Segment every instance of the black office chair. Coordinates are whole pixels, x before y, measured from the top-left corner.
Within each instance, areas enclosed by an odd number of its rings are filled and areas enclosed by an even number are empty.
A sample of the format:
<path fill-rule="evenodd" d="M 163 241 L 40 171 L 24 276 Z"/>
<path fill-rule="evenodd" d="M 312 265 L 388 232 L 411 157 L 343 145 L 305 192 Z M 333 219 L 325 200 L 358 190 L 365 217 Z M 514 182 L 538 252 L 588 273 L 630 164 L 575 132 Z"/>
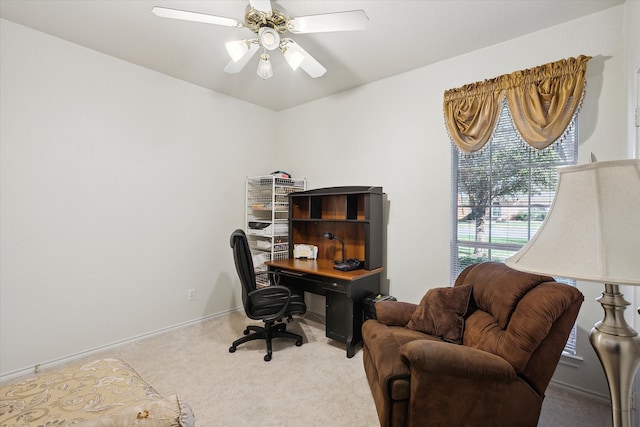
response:
<path fill-rule="evenodd" d="M 264 357 L 264 361 L 270 361 L 272 357 L 272 338 L 282 337 L 296 340 L 296 346 L 302 346 L 302 336 L 286 331 L 286 323 L 277 323 L 283 319 L 292 320 L 292 315 L 300 315 L 306 313 L 306 306 L 301 295 L 292 293 L 290 289 L 284 286 L 278 286 L 278 274 L 273 272 L 265 272 L 257 274 L 270 274 L 274 279 L 275 285 L 257 288 L 254 268 L 251 254 L 246 236 L 242 230 L 238 229 L 231 234 L 230 243 L 233 250 L 236 269 L 242 285 L 242 296 L 245 313 L 248 317 L 255 320 L 263 320 L 265 327 L 250 325 L 243 332 L 245 336 L 235 340 L 229 350 L 233 354 L 239 345 L 252 340 L 265 339 L 267 346 L 267 353 Z"/>

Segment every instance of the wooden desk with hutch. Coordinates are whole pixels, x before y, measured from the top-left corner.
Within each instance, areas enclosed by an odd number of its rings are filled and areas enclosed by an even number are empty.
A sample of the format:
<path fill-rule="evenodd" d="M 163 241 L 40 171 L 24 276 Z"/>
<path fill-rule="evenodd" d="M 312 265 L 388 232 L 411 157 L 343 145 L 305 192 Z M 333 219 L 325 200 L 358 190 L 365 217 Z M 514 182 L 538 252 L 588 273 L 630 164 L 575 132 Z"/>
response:
<path fill-rule="evenodd" d="M 382 269 L 382 215 L 383 193 L 381 187 L 333 187 L 297 192 L 289 195 L 289 259 L 270 261 L 266 263 L 271 271 L 279 271 L 281 285 L 287 286 L 298 292 L 309 292 L 326 297 L 326 336 L 346 344 L 347 357 L 353 357 L 361 341 L 362 311 L 362 301 L 367 295 L 379 293 Z M 307 244 L 318 246 L 318 259 L 293 259 L 294 244 Z M 345 271 L 335 270 L 333 260 L 340 260 L 355 258 L 364 261 L 364 269 Z M 324 232 L 329 232 L 344 241 L 344 255 L 339 241 L 325 239 Z"/>

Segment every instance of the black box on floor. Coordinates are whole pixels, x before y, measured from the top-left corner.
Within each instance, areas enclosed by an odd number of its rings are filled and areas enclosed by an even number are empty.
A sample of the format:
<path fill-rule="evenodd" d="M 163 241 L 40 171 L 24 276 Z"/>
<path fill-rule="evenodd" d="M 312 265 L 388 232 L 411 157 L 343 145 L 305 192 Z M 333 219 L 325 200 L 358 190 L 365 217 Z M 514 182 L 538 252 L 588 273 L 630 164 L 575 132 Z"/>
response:
<path fill-rule="evenodd" d="M 375 303 L 382 301 L 396 301 L 395 297 L 388 295 L 377 294 L 373 294 L 368 296 L 363 299 L 363 321 L 370 319 L 376 319 Z"/>

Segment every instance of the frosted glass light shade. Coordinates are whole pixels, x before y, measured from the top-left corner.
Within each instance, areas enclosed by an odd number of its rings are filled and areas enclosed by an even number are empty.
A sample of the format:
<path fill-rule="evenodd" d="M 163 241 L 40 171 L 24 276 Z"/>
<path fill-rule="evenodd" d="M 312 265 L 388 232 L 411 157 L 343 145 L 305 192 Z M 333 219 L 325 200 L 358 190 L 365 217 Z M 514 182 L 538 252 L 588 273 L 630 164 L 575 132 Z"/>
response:
<path fill-rule="evenodd" d="M 258 76 L 265 80 L 273 76 L 273 71 L 271 62 L 268 54 L 262 54 L 258 65 L 257 72 Z"/>
<path fill-rule="evenodd" d="M 515 269 L 538 274 L 603 283 L 640 285 L 640 159 L 597 162 L 582 165 L 565 167 L 558 169 L 559 179 L 555 198 L 547 217 L 535 236 L 521 250 L 506 260 L 505 264 Z"/>
<path fill-rule="evenodd" d="M 239 60 L 248 52 L 249 48 L 248 43 L 244 40 L 235 41 L 229 42 L 225 44 L 226 49 L 229 55 L 234 62 L 236 62 Z"/>
<path fill-rule="evenodd" d="M 298 52 L 290 49 L 286 49 L 284 52 L 284 56 L 286 60 L 289 65 L 294 71 L 297 70 L 304 60 L 304 56 Z"/>

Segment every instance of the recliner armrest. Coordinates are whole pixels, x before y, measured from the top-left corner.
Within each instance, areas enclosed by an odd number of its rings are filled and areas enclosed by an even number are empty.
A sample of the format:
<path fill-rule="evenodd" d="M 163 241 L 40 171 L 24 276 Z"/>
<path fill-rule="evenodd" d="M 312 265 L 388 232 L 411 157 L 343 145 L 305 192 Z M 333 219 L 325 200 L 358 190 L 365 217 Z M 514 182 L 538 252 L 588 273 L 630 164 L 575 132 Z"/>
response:
<path fill-rule="evenodd" d="M 376 318 L 379 322 L 389 326 L 406 326 L 417 307 L 417 305 L 412 303 L 395 301 L 380 301 L 375 304 Z"/>
<path fill-rule="evenodd" d="M 434 374 L 440 376 L 446 376 L 462 378 L 469 380 L 475 380 L 497 382 L 503 383 L 518 378 L 515 370 L 511 364 L 504 359 L 496 355 L 470 347 L 443 342 L 426 340 L 415 340 L 402 346 L 401 353 L 408 360 L 413 378 L 415 368 L 428 374 Z"/>

